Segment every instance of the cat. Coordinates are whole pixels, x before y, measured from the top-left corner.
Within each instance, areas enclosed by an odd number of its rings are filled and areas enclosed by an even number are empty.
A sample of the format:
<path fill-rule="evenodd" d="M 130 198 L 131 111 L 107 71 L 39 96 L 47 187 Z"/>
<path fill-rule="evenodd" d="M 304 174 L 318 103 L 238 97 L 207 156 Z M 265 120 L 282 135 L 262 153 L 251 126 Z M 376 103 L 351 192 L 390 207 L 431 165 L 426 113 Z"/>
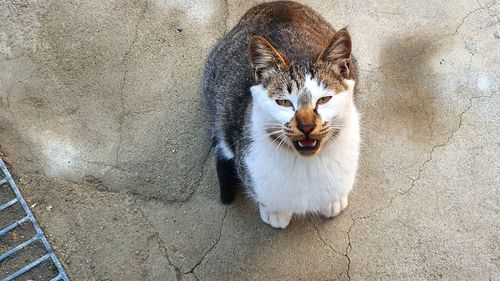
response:
<path fill-rule="evenodd" d="M 237 25 L 218 42 L 207 59 L 202 82 L 202 94 L 204 109 L 210 125 L 222 204 L 230 204 L 234 199 L 237 186 L 242 185 L 258 205 L 261 219 L 275 228 L 286 228 L 294 214 L 319 213 L 327 217 L 334 217 L 347 207 L 349 194 L 353 187 L 358 164 L 360 140 L 360 117 L 353 100 L 356 75 L 356 63 L 351 54 L 351 37 L 346 29 L 335 31 L 330 24 L 311 8 L 291 1 L 280 1 L 257 5 L 246 12 Z"/>

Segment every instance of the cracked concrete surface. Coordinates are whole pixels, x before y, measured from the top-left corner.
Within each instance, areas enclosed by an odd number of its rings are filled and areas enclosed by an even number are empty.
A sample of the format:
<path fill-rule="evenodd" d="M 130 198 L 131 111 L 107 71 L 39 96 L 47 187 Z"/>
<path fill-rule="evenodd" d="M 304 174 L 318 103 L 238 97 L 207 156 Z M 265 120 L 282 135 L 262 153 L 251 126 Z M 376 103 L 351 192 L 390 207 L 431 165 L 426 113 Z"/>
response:
<path fill-rule="evenodd" d="M 287 230 L 275 230 L 260 222 L 255 206 L 240 195 L 235 204 L 225 207 L 218 202 L 217 184 L 206 124 L 202 116 L 198 88 L 204 60 L 217 39 L 233 27 L 244 12 L 260 1 L 213 0 L 209 1 L 146 0 L 130 1 L 74 1 L 49 0 L 45 1 L 0 1 L 0 156 L 8 162 L 27 201 L 36 205 L 33 210 L 72 279 L 77 280 L 500 280 L 500 192 L 500 100 L 499 3 L 495 1 L 332 1 L 307 1 L 337 28 L 349 26 L 360 69 L 358 105 L 363 116 L 363 147 L 358 179 L 347 210 L 334 220 L 318 217 L 294 218 Z"/>

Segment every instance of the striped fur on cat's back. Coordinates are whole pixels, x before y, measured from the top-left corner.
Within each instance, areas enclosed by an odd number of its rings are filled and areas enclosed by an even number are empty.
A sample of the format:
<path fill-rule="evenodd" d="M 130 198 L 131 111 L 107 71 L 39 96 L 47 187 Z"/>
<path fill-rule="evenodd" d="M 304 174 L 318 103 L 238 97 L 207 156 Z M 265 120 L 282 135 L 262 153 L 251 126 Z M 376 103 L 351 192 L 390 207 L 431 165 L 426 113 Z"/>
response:
<path fill-rule="evenodd" d="M 222 202 L 227 204 L 234 200 L 236 187 L 242 184 L 247 193 L 258 203 L 261 219 L 274 227 L 285 228 L 293 215 L 317 212 L 329 217 L 337 216 L 348 204 L 348 195 L 353 186 L 359 158 L 359 115 L 353 100 L 356 77 L 355 61 L 351 55 L 351 38 L 346 29 L 335 31 L 322 17 L 309 7 L 291 1 L 280 1 L 259 5 L 249 10 L 234 28 L 219 41 L 207 59 L 202 85 L 202 94 L 204 106 L 211 128 Z"/>

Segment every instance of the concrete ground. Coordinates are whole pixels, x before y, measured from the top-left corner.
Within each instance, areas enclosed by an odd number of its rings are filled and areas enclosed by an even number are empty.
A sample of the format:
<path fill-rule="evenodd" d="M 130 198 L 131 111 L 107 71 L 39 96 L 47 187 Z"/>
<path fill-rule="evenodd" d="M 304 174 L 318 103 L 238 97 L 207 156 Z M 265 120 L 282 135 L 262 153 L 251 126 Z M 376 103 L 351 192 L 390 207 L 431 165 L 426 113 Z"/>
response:
<path fill-rule="evenodd" d="M 415 1 L 306 1 L 337 28 L 348 25 L 360 69 L 358 105 L 363 115 L 363 141 L 361 165 L 348 210 L 330 221 L 317 217 L 295 218 L 286 230 L 274 230 L 260 221 L 254 204 L 240 196 L 236 203 L 227 207 L 220 205 L 207 127 L 200 111 L 199 83 L 205 57 L 218 38 L 234 26 L 243 13 L 259 1 L 203 1 L 153 0 L 123 1 L 10 0 L 0 2 L 0 156 L 9 162 L 21 189 L 71 278 L 77 280 L 500 280 L 500 95 L 500 45 L 499 4 L 495 1 Z"/>

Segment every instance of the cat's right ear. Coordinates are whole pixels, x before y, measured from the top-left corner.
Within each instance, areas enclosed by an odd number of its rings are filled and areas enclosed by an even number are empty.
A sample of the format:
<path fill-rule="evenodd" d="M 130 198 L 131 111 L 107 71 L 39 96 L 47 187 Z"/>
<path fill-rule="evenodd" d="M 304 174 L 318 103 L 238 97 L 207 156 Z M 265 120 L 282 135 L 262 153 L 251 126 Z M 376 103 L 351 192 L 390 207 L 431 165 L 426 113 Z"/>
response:
<path fill-rule="evenodd" d="M 267 79 L 271 75 L 277 71 L 289 69 L 289 63 L 282 54 L 277 51 L 272 45 L 272 44 L 263 37 L 258 35 L 255 35 L 251 37 L 249 44 L 249 48 L 252 66 L 254 70 L 255 79 L 257 82 L 261 82 Z"/>
<path fill-rule="evenodd" d="M 315 64 L 318 65 L 323 65 L 327 68 L 331 70 L 338 76 L 345 78 L 350 79 L 352 74 L 351 63 L 351 51 L 352 47 L 351 38 L 346 28 L 343 28 L 334 34 L 334 35 L 328 46 L 322 51 L 317 60 Z"/>

